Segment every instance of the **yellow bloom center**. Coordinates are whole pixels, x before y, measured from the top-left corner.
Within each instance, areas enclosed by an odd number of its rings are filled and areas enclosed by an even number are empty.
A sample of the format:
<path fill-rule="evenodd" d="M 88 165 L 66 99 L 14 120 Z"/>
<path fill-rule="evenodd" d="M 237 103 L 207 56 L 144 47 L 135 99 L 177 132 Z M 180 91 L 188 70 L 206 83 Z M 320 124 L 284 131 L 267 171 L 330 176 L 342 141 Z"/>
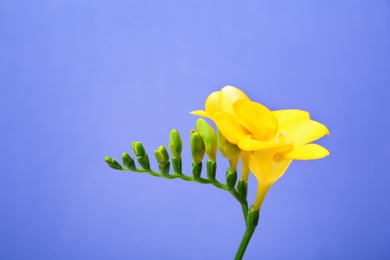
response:
<path fill-rule="evenodd" d="M 284 144 L 288 145 L 292 144 L 292 142 L 289 138 L 290 134 L 285 130 L 281 130 L 283 131 L 280 131 L 276 134 L 275 141 L 277 144 Z"/>

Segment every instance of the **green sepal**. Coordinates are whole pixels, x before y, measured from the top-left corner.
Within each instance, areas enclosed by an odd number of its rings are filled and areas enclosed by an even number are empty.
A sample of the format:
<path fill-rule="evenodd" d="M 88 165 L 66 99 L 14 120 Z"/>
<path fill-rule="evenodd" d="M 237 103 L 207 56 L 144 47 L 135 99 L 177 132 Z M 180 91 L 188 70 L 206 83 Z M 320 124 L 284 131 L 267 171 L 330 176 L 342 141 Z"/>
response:
<path fill-rule="evenodd" d="M 254 210 L 253 211 L 252 206 L 248 213 L 247 220 L 247 228 L 250 229 L 254 230 L 258 224 L 259 220 L 259 210 Z"/>
<path fill-rule="evenodd" d="M 239 194 L 245 199 L 246 199 L 247 195 L 247 182 L 243 180 L 240 180 L 237 185 L 236 187 Z"/>
<path fill-rule="evenodd" d="M 182 162 L 181 158 L 172 157 L 172 164 L 174 172 L 174 173 L 178 174 L 182 174 Z"/>
<path fill-rule="evenodd" d="M 148 170 L 150 170 L 150 164 L 149 159 L 147 154 L 143 157 L 137 157 L 137 160 L 143 169 Z"/>
<path fill-rule="evenodd" d="M 105 161 L 108 165 L 110 167 L 117 170 L 122 170 L 123 168 L 114 158 L 107 156 L 104 159 Z"/>
<path fill-rule="evenodd" d="M 193 162 L 192 165 L 192 173 L 195 181 L 199 180 L 200 176 L 201 176 L 202 166 L 202 162 L 196 163 L 197 162 Z"/>
<path fill-rule="evenodd" d="M 229 168 L 226 173 L 226 183 L 229 189 L 234 189 L 235 185 L 237 181 L 237 172 L 235 171 L 231 172 Z"/>
<path fill-rule="evenodd" d="M 166 177 L 169 175 L 170 166 L 170 162 L 166 162 L 165 164 L 158 164 L 159 169 L 163 176 Z"/>
<path fill-rule="evenodd" d="M 127 168 L 132 171 L 135 171 L 136 169 L 135 163 L 133 159 L 134 158 L 131 158 L 129 154 L 125 152 L 122 155 L 122 159 L 123 165 Z"/>
<path fill-rule="evenodd" d="M 209 180 L 215 180 L 216 176 L 216 170 L 217 166 L 215 161 L 209 160 L 207 162 L 207 176 Z"/>

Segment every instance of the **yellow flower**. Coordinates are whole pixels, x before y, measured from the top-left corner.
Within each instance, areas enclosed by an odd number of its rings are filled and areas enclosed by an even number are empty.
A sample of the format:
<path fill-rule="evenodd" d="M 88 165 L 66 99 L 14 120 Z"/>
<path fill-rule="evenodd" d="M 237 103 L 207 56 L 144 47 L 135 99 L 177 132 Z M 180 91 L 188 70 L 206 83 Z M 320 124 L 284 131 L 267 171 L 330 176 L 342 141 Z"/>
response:
<path fill-rule="evenodd" d="M 312 142 L 330 133 L 324 124 L 311 120 L 308 112 L 300 110 L 285 110 L 271 111 L 260 103 L 250 101 L 248 97 L 239 89 L 232 87 L 225 87 L 219 92 L 212 93 L 206 100 L 205 111 L 195 111 L 194 114 L 207 117 L 213 120 L 222 134 L 230 143 L 235 144 L 243 151 L 248 151 L 249 169 L 254 174 L 258 181 L 258 192 L 254 206 L 255 211 L 260 208 L 265 196 L 269 189 L 284 173 L 293 160 L 309 160 L 322 158 L 329 155 L 329 152 L 323 147 Z"/>
<path fill-rule="evenodd" d="M 260 209 L 261 205 L 268 190 L 284 173 L 293 159 L 300 160 L 309 160 L 322 158 L 329 155 L 329 151 L 319 145 L 310 143 L 330 133 L 324 124 L 311 120 L 308 112 L 300 110 L 280 110 L 271 112 L 268 108 L 258 103 L 246 100 L 237 100 L 233 105 L 234 115 L 229 114 L 221 111 L 214 114 L 214 120 L 219 130 L 229 141 L 238 145 L 241 150 L 248 151 L 252 151 L 249 155 L 249 167 L 251 171 L 256 177 L 258 181 L 258 192 L 254 207 L 256 209 Z"/>

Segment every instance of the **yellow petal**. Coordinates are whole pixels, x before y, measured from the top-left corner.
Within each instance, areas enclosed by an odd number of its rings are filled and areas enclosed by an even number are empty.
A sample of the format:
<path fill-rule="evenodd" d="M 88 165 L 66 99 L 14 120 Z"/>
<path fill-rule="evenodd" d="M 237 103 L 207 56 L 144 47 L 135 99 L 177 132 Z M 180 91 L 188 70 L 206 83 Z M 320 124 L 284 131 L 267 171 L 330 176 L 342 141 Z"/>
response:
<path fill-rule="evenodd" d="M 227 86 L 223 88 L 222 88 L 220 93 L 221 93 L 219 101 L 219 106 L 220 110 L 230 114 L 230 115 L 234 115 L 233 107 L 233 103 L 236 101 L 241 99 L 246 100 L 250 100 L 244 92 L 239 89 L 232 86 Z"/>
<path fill-rule="evenodd" d="M 294 119 L 286 122 L 279 127 L 279 131 L 287 131 L 288 134 L 287 139 L 295 145 L 301 145 L 305 144 L 310 143 L 324 136 L 325 135 L 329 135 L 329 131 L 326 126 L 320 123 L 313 120 L 303 119 Z"/>
<path fill-rule="evenodd" d="M 282 147 L 287 145 L 283 144 L 279 144 L 272 142 L 266 142 L 255 140 L 256 139 L 244 138 L 246 139 L 241 139 L 238 143 L 238 145 L 241 150 L 248 151 L 253 151 L 264 150 L 269 149 Z"/>
<path fill-rule="evenodd" d="M 202 110 L 198 110 L 194 111 L 190 112 L 190 113 L 195 115 L 204 117 L 209 118 L 211 117 L 209 115 L 206 111 Z"/>
<path fill-rule="evenodd" d="M 272 166 L 274 154 L 270 151 L 264 150 L 258 150 L 260 151 L 251 152 L 249 156 L 249 165 L 250 171 L 254 174 L 258 181 L 258 183 L 262 183 L 267 185 L 271 185 L 273 184 L 268 181 L 270 175 L 272 172 Z"/>
<path fill-rule="evenodd" d="M 220 96 L 220 91 L 216 91 L 216 92 L 211 93 L 206 100 L 205 107 L 205 109 L 209 116 L 209 118 L 213 119 L 213 114 L 219 111 L 220 111 L 220 102 L 219 104 Z"/>
<path fill-rule="evenodd" d="M 292 159 L 284 158 L 281 156 L 279 156 L 278 154 L 274 156 L 273 161 L 272 170 L 273 172 L 271 181 L 276 182 L 279 178 L 283 176 L 285 172 L 290 165 L 293 160 Z"/>
<path fill-rule="evenodd" d="M 276 134 L 278 126 L 278 123 L 276 118 L 268 108 L 259 103 L 245 100 L 237 100 L 233 105 L 235 113 L 235 117 L 238 122 L 252 133 L 255 139 L 261 141 L 268 141 L 274 138 Z"/>
<path fill-rule="evenodd" d="M 329 151 L 323 147 L 319 145 L 315 144 L 306 144 L 308 145 L 303 145 L 294 147 L 294 149 L 288 152 L 284 153 L 281 154 L 282 157 L 289 159 L 304 160 L 308 160 L 319 159 L 329 155 Z"/>
<path fill-rule="evenodd" d="M 249 132 L 239 124 L 237 122 L 231 115 L 225 112 L 218 112 L 214 114 L 214 120 L 217 126 L 217 127 L 222 134 L 230 143 L 237 144 L 241 139 L 248 138 Z"/>
<path fill-rule="evenodd" d="M 310 115 L 307 111 L 292 109 L 288 109 L 290 110 L 280 110 L 272 111 L 273 115 L 277 118 L 279 125 L 279 126 L 290 120 L 295 119 L 310 119 Z"/>

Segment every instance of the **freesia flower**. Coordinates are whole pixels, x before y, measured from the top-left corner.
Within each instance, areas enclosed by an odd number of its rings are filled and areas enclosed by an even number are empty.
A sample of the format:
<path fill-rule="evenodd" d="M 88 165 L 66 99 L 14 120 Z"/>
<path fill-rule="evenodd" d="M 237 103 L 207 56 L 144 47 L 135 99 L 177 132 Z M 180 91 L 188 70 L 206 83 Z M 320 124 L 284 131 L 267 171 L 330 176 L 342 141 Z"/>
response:
<path fill-rule="evenodd" d="M 224 88 L 219 92 L 214 92 L 207 98 L 205 106 L 205 111 L 193 111 L 194 114 L 207 117 L 213 120 L 216 124 L 218 129 L 229 142 L 237 145 L 241 150 L 249 152 L 249 169 L 256 176 L 258 183 L 258 192 L 254 205 L 254 209 L 260 209 L 262 203 L 266 194 L 271 186 L 282 176 L 293 160 L 309 160 L 322 158 L 329 155 L 328 150 L 321 146 L 312 142 L 330 133 L 324 124 L 311 120 L 308 112 L 300 110 L 285 110 L 271 111 L 263 105 L 252 101 L 239 89 L 230 86 Z"/>

